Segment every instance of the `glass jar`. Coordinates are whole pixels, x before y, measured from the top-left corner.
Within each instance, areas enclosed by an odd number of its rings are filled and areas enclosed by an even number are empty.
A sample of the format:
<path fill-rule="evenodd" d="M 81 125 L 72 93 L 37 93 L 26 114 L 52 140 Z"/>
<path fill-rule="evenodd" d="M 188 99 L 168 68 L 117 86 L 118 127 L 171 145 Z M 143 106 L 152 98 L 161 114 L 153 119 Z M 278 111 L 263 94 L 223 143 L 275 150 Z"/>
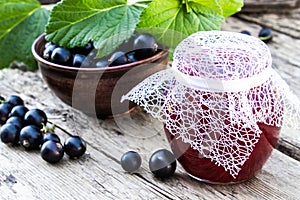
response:
<path fill-rule="evenodd" d="M 165 132 L 172 150 L 179 162 L 190 176 L 205 182 L 220 184 L 241 182 L 250 179 L 260 171 L 272 152 L 278 140 L 285 113 L 295 113 L 295 119 L 292 114 L 288 116 L 290 124 L 294 126 L 299 118 L 300 106 L 292 102 L 300 102 L 290 92 L 288 86 L 272 68 L 272 59 L 269 47 L 257 38 L 243 34 L 223 31 L 202 31 L 194 34 L 185 39 L 176 47 L 173 58 L 172 68 L 161 71 L 147 78 L 122 98 L 133 101 L 142 107 L 154 117 L 163 122 Z"/>
<path fill-rule="evenodd" d="M 214 183 L 235 183 L 250 179 L 260 171 L 270 155 L 278 140 L 282 118 L 282 112 L 274 112 L 274 110 L 283 110 L 281 98 L 272 87 L 271 74 L 271 56 L 267 46 L 256 38 L 228 32 L 207 32 L 205 37 L 202 33 L 184 41 L 180 44 L 174 54 L 173 69 L 175 69 L 175 79 L 184 86 L 183 95 L 179 98 L 175 95 L 171 95 L 167 101 L 169 105 L 169 118 L 172 122 L 165 123 L 164 129 L 172 150 L 180 163 L 190 176 L 205 182 Z M 178 127 L 186 127 L 185 132 L 178 137 Z M 242 161 L 229 163 L 233 159 L 243 159 Z M 184 122 L 188 120 L 193 121 L 192 123 Z M 189 113 L 182 115 L 183 111 Z M 244 121 L 238 119 L 245 117 Z M 242 154 L 237 156 L 234 154 Z"/>

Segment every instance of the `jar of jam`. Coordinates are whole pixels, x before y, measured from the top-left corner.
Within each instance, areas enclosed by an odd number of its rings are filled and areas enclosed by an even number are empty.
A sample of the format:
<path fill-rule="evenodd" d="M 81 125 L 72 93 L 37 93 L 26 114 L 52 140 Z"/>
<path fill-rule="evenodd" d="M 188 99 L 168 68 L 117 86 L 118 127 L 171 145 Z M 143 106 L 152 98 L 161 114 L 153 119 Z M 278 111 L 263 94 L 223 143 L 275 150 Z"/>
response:
<path fill-rule="evenodd" d="M 237 33 L 222 31 L 204 31 L 193 34 L 181 42 L 175 50 L 173 60 L 172 67 L 157 73 L 146 79 L 122 97 L 131 100 L 140 105 L 154 117 L 163 122 L 165 132 L 173 152 L 181 165 L 189 175 L 201 181 L 219 184 L 242 182 L 253 177 L 260 171 L 272 152 L 278 140 L 284 117 L 285 107 L 288 103 L 288 86 L 272 68 L 272 60 L 270 51 L 264 43 L 255 37 Z M 296 115 L 300 113 L 299 104 L 297 108 L 290 105 L 289 109 L 297 110 Z"/>

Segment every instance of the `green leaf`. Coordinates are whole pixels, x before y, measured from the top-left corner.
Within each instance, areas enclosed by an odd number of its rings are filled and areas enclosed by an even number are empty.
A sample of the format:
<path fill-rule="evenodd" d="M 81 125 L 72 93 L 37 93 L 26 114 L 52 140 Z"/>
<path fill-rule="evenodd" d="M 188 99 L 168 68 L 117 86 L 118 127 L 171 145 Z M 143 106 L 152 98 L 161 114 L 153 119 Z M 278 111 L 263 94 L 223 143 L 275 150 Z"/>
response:
<path fill-rule="evenodd" d="M 41 7 L 40 3 L 36 0 L 0 0 L 0 65 L 0 69 L 7 67 L 9 67 L 12 62 L 23 62 L 31 70 L 38 68 L 31 52 L 31 47 L 34 40 L 41 34 L 45 31 L 45 26 L 47 22 L 49 14 L 49 11 Z"/>
<path fill-rule="evenodd" d="M 220 5 L 218 0 L 190 0 L 187 2 L 193 2 L 197 4 L 197 6 L 195 7 L 202 8 L 206 8 L 206 10 L 211 10 L 209 11 L 213 14 L 217 14 L 221 15 L 223 14 L 222 7 Z"/>
<path fill-rule="evenodd" d="M 140 16 L 145 7 L 145 4 L 140 4 L 144 6 L 139 6 L 128 4 L 126 0 L 117 0 L 113 1 L 109 0 L 65 0 L 61 3 L 56 5 L 51 12 L 49 23 L 46 27 L 46 39 L 62 46 L 70 48 L 77 46 L 85 46 L 91 39 L 94 43 L 94 45 L 98 50 L 98 57 L 106 56 L 114 50 L 125 40 L 130 38 L 134 32 Z"/>
<path fill-rule="evenodd" d="M 244 4 L 243 5 L 243 0 L 220 0 L 218 1 L 220 5 L 222 8 L 223 12 L 223 16 L 226 17 L 230 16 L 240 11 Z"/>
<path fill-rule="evenodd" d="M 220 29 L 221 24 L 224 20 L 219 9 L 218 5 L 213 6 L 215 5 L 207 1 L 201 1 L 197 0 L 189 1 L 188 6 L 191 12 L 187 12 L 187 6 L 179 0 L 166 0 L 162 1 L 158 0 L 153 0 L 149 5 L 144 11 L 141 16 L 140 23 L 138 24 L 138 28 L 139 32 L 148 32 L 156 36 L 157 40 L 171 48 L 175 48 L 183 39 L 192 34 L 199 31 L 210 30 L 216 30 Z"/>

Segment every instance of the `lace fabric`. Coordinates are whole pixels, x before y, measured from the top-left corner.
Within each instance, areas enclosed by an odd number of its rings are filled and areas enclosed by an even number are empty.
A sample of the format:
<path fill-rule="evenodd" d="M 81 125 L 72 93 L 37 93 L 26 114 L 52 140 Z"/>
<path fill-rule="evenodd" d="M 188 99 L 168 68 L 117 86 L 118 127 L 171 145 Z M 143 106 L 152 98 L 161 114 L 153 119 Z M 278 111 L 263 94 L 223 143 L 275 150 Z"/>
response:
<path fill-rule="evenodd" d="M 234 177 L 236 177 L 258 141 L 262 132 L 259 128 L 258 123 L 279 127 L 284 126 L 300 130 L 300 101 L 290 90 L 288 86 L 271 66 L 271 56 L 267 46 L 256 38 L 236 33 L 217 31 L 195 33 L 178 45 L 175 51 L 172 68 L 159 72 L 149 77 L 135 87 L 127 94 L 123 96 L 122 100 L 130 100 L 140 105 L 150 114 L 164 123 L 169 132 L 182 139 L 185 143 L 189 143 L 193 149 L 199 151 L 199 155 L 208 158 L 217 165 L 221 166 Z"/>

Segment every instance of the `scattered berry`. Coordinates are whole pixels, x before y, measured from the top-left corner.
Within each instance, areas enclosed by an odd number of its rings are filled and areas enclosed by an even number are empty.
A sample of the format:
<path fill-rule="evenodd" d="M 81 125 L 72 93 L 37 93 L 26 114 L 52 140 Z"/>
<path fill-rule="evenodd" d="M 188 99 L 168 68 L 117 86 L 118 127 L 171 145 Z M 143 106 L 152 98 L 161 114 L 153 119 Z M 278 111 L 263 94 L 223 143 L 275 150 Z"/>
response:
<path fill-rule="evenodd" d="M 86 150 L 86 145 L 84 141 L 78 136 L 70 136 L 69 139 L 68 137 L 64 143 L 64 150 L 67 155 L 72 159 L 74 159 L 78 158 L 84 154 Z"/>
<path fill-rule="evenodd" d="M 249 31 L 245 30 L 241 31 L 240 33 L 247 35 L 251 35 L 251 33 Z"/>
<path fill-rule="evenodd" d="M 140 156 L 137 152 L 133 151 L 127 151 L 129 152 L 124 153 L 121 158 L 121 165 L 124 170 L 131 173 L 136 171 L 140 168 L 141 164 L 142 161 Z"/>
<path fill-rule="evenodd" d="M 161 178 L 165 178 L 169 177 L 173 175 L 176 169 L 177 165 L 175 156 L 169 151 L 165 149 L 161 149 L 153 153 L 150 158 L 149 162 L 149 166 L 150 170 L 154 175 L 156 177 Z"/>
<path fill-rule="evenodd" d="M 46 141 L 41 147 L 40 154 L 41 152 L 41 157 L 46 161 L 50 163 L 56 163 L 62 159 L 64 155 L 64 151 L 63 147 L 61 143 L 49 140 L 50 141 Z"/>
<path fill-rule="evenodd" d="M 273 36 L 272 30 L 269 28 L 262 28 L 259 33 L 258 35 L 259 39 L 266 43 L 268 43 L 272 40 Z"/>

